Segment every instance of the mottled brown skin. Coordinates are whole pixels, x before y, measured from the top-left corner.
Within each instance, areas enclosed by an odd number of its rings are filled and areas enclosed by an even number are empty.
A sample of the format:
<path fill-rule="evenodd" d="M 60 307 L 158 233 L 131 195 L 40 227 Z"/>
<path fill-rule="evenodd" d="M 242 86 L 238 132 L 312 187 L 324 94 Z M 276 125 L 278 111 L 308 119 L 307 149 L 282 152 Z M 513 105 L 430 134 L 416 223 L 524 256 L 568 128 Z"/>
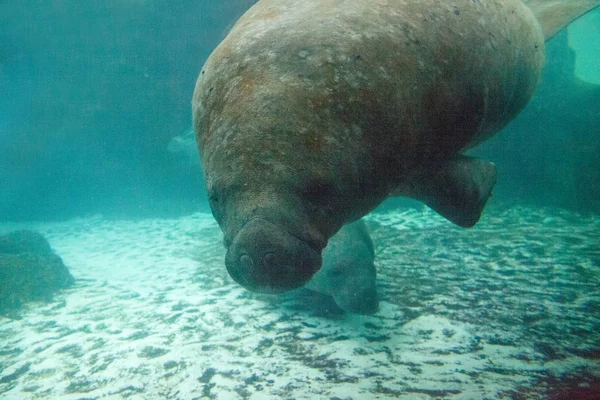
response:
<path fill-rule="evenodd" d="M 471 227 L 476 221 L 496 179 L 492 164 L 460 156 L 459 152 L 490 137 L 505 125 L 522 109 L 533 93 L 543 62 L 544 37 L 532 13 L 518 0 L 458 0 L 450 3 L 444 0 L 395 1 L 391 0 L 261 0 L 243 16 L 209 58 L 198 77 L 193 100 L 194 124 L 211 208 L 225 235 L 226 265 L 233 278 L 251 291 L 278 292 L 296 288 L 308 281 L 321 265 L 321 251 L 341 226 L 362 217 L 390 195 L 402 195 L 420 199 L 457 224 Z"/>

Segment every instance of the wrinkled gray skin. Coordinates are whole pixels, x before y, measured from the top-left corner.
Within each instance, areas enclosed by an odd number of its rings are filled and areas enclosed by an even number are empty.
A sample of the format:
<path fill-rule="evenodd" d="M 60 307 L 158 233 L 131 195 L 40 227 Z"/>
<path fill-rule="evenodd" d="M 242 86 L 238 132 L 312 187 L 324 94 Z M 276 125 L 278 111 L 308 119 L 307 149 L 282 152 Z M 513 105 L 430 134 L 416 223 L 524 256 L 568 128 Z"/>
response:
<path fill-rule="evenodd" d="M 453 222 L 466 228 L 476 223 L 495 182 L 495 168 L 491 163 L 463 156 L 460 152 L 492 136 L 521 110 L 533 93 L 543 62 L 544 37 L 531 11 L 518 0 L 418 0 L 261 0 L 242 16 L 225 39 L 209 57 L 198 78 L 193 99 L 193 121 L 211 209 L 225 236 L 226 266 L 232 278 L 249 290 L 273 294 L 302 286 L 321 268 L 321 252 L 329 239 L 344 225 L 360 218 L 389 196 L 408 196 L 422 201 Z"/>
<path fill-rule="evenodd" d="M 334 301 L 342 310 L 352 313 L 369 315 L 377 312 L 379 307 L 376 288 L 376 271 L 374 263 L 374 247 L 364 221 L 360 220 L 341 228 L 339 232 L 330 239 L 327 246 L 323 252 L 323 260 L 321 268 L 304 287 L 333 297 Z"/>

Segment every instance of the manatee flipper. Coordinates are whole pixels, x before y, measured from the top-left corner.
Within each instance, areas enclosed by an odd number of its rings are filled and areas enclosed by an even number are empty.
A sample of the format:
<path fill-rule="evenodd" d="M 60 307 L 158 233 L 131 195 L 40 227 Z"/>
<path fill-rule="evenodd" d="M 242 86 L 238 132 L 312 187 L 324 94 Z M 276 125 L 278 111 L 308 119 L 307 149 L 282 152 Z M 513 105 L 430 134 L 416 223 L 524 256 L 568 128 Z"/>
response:
<path fill-rule="evenodd" d="M 366 315 L 375 314 L 379 308 L 379 304 L 376 287 L 376 269 L 374 263 L 374 247 L 368 230 L 363 220 L 359 220 L 353 223 L 345 225 L 330 239 L 322 255 L 323 261 L 321 268 L 304 287 L 320 293 L 332 296 L 338 307 L 347 312 Z"/>
<path fill-rule="evenodd" d="M 405 185 L 394 194 L 410 197 L 423 202 L 445 218 L 462 227 L 472 227 L 479 219 L 484 206 L 490 195 L 496 180 L 496 170 L 494 164 L 480 159 L 466 156 L 460 154 L 433 168 L 427 169 L 412 180 L 413 184 Z"/>
<path fill-rule="evenodd" d="M 569 24 L 589 11 L 600 5 L 600 0 L 524 0 L 523 2 L 530 8 L 541 26 L 545 39 L 548 40 Z"/>

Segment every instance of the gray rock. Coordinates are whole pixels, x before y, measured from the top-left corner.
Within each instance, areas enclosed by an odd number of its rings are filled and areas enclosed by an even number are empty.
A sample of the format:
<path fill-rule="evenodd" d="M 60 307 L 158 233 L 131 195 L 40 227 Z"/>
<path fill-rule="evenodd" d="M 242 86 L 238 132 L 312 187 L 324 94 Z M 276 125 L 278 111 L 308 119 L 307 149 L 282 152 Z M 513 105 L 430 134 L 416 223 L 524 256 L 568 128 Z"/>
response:
<path fill-rule="evenodd" d="M 6 235 L 0 236 L 0 314 L 19 308 L 24 302 L 40 300 L 50 301 L 54 293 L 60 289 L 71 286 L 74 280 L 60 257 L 53 252 L 47 240 L 40 234 L 33 231 L 24 230 L 12 232 Z"/>

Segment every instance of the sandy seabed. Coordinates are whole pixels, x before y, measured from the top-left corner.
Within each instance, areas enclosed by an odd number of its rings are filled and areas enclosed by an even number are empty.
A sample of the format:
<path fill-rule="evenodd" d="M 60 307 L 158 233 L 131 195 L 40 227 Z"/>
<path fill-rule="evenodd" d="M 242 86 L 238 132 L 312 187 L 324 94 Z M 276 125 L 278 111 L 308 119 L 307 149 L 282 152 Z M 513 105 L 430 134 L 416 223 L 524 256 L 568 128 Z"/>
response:
<path fill-rule="evenodd" d="M 99 216 L 58 223 L 1 224 L 0 233 L 16 229 L 35 229 L 44 234 L 76 279 L 75 286 L 58 294 L 52 303 L 30 303 L 19 313 L 20 320 L 0 317 L 0 399 L 393 399 L 530 399 L 600 393 L 600 219 L 555 209 L 491 206 L 475 229 L 459 229 L 426 209 L 372 214 L 366 218 L 375 243 L 381 310 L 372 317 L 341 313 L 327 298 L 301 290 L 277 297 L 247 293 L 226 275 L 221 233 L 211 215 L 198 213 L 184 218 L 131 221 L 108 221 Z"/>

